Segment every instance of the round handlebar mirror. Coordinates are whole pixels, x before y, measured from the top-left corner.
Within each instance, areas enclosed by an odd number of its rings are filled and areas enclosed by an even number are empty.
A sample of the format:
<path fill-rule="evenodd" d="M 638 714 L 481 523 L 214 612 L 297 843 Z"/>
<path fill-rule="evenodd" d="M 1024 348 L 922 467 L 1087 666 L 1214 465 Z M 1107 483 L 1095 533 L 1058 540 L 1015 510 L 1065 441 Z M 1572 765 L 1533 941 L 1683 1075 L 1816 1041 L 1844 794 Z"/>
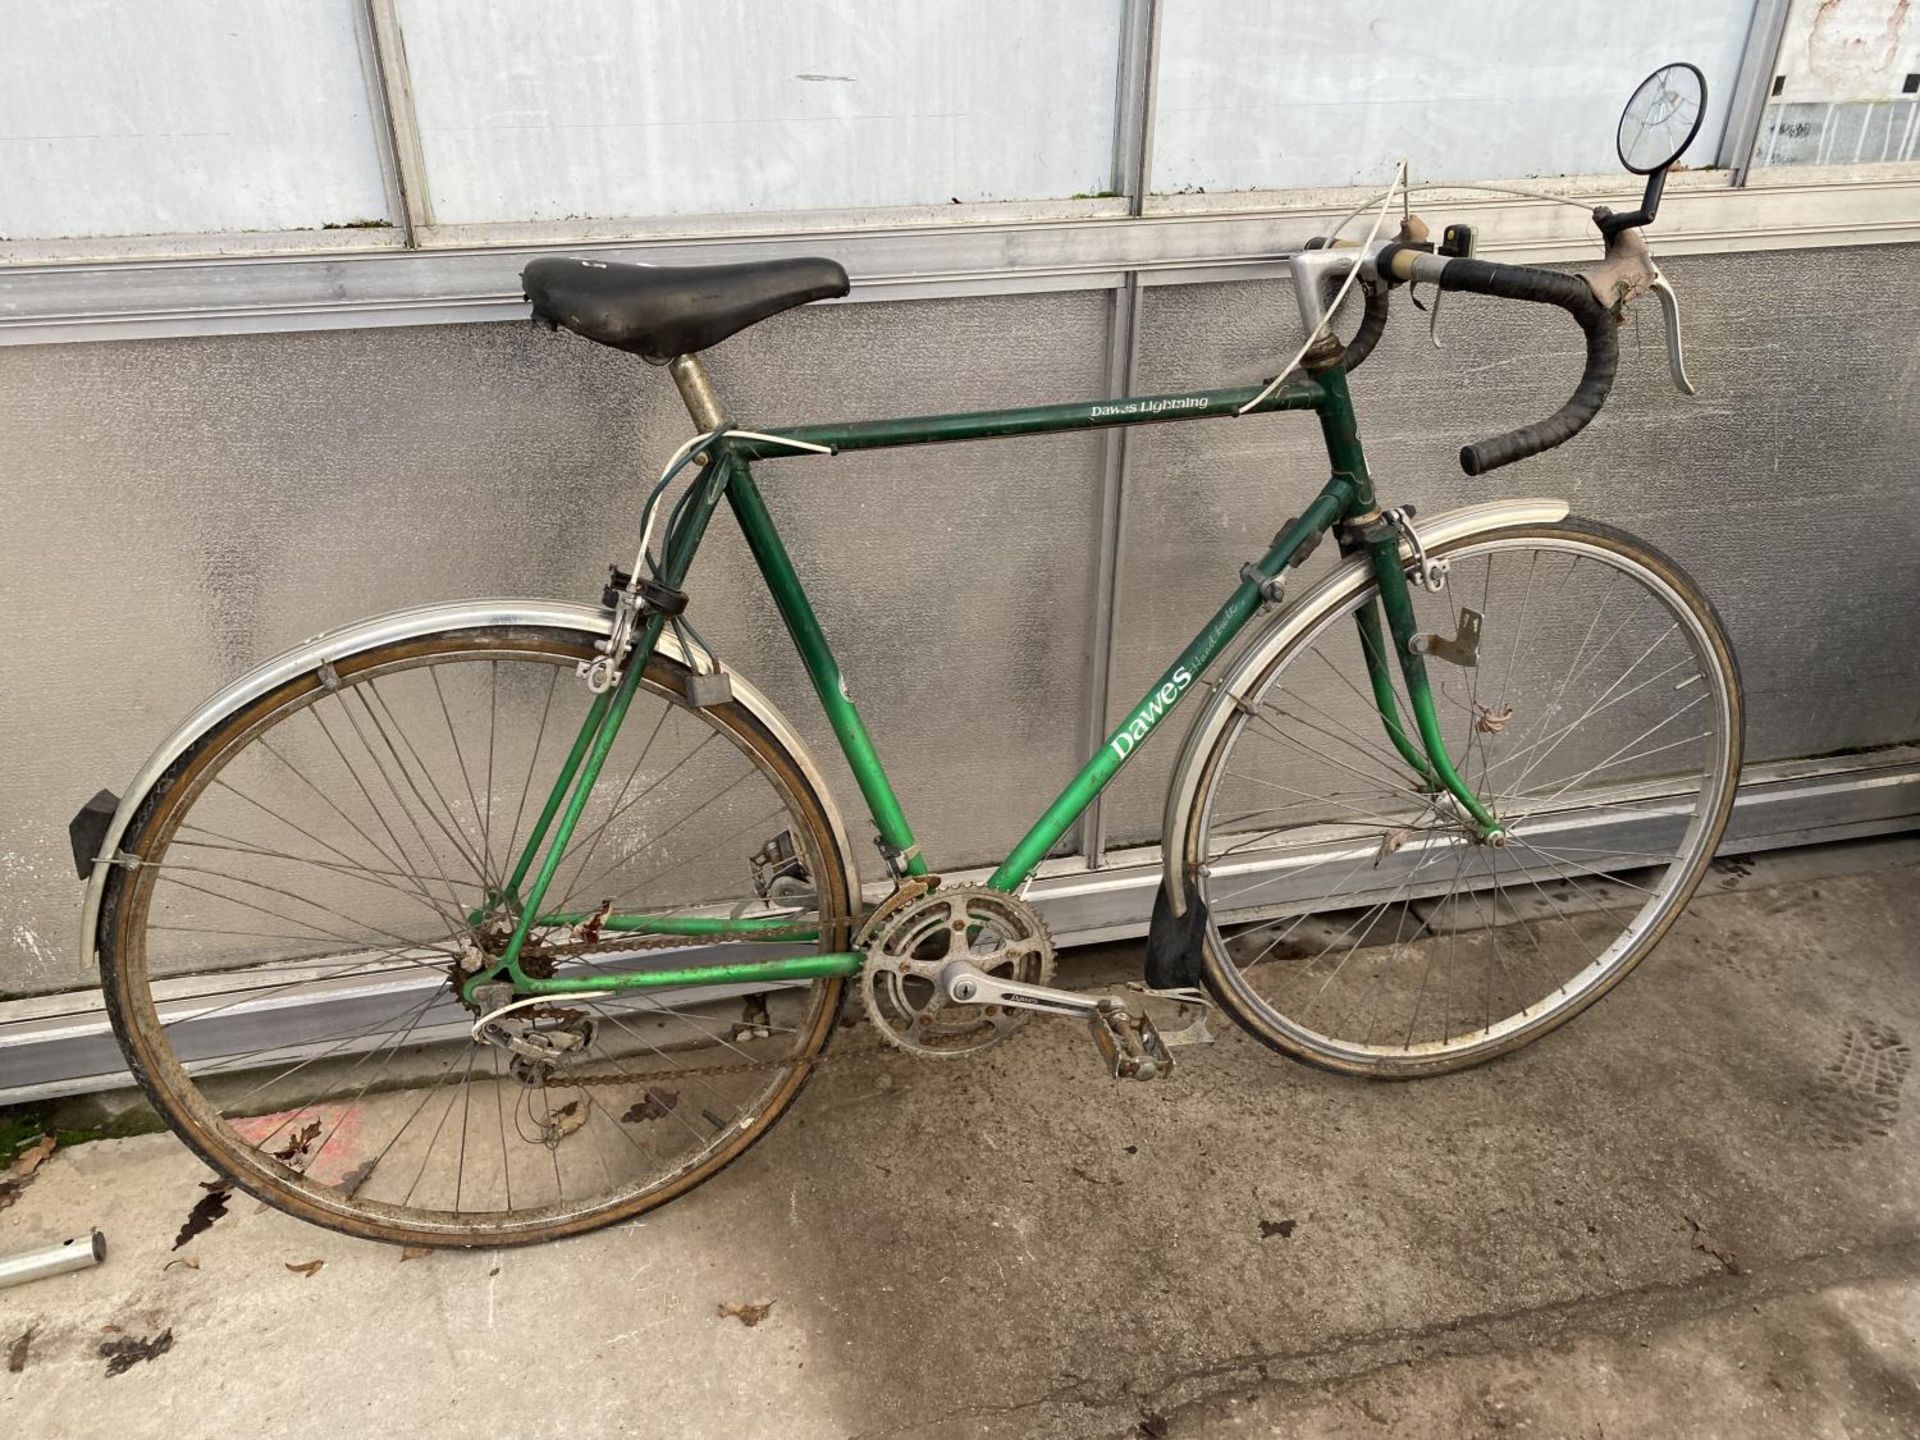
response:
<path fill-rule="evenodd" d="M 1617 147 L 1620 160 L 1630 172 L 1646 176 L 1667 169 L 1688 148 L 1697 135 L 1704 119 L 1707 89 L 1703 73 L 1691 63 L 1675 62 L 1657 69 L 1639 85 L 1623 110 L 1617 133 Z"/>

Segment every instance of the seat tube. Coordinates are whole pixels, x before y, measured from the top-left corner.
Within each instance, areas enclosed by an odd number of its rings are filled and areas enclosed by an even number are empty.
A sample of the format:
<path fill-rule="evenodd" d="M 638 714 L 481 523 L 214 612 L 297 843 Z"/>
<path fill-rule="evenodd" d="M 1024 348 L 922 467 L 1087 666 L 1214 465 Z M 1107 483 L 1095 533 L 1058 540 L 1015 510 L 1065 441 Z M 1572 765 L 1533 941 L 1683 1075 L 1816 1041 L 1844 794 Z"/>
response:
<path fill-rule="evenodd" d="M 518 986 L 528 979 L 518 959 L 579 821 L 667 623 L 667 615 L 649 611 L 635 637 L 617 686 L 597 699 L 567 764 L 572 775 L 562 774 L 552 796 L 567 796 L 501 958 L 501 966 Z M 659 578 L 670 587 L 681 587 L 730 473 L 744 464 L 722 449 L 694 483 L 692 501 L 684 518 L 666 537 Z M 550 797 L 542 819 L 551 819 L 556 802 Z M 530 859 L 534 849 L 531 842 L 525 855 Z"/>
<path fill-rule="evenodd" d="M 744 536 L 814 686 L 817 695 L 868 806 L 891 869 L 913 875 L 927 874 L 926 862 L 859 713 L 850 698 L 836 660 L 745 462 L 736 461 L 729 477 L 727 495 Z"/>

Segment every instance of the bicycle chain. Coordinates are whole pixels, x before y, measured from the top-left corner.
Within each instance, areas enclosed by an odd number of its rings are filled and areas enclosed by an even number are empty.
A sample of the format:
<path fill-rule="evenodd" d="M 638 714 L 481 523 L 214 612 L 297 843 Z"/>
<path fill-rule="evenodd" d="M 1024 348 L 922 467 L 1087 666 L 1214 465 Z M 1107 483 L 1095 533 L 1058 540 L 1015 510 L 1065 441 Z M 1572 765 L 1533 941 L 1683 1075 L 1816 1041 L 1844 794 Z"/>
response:
<path fill-rule="evenodd" d="M 567 1075 L 561 1070 L 548 1084 L 554 1088 L 589 1088 L 748 1073 L 788 1066 L 818 1068 L 831 1061 L 853 1056 L 887 1053 L 892 1047 L 876 1045 L 856 1050 L 839 1050 L 832 1053 L 721 1065 L 646 1072 L 611 1071 L 580 1075 Z"/>

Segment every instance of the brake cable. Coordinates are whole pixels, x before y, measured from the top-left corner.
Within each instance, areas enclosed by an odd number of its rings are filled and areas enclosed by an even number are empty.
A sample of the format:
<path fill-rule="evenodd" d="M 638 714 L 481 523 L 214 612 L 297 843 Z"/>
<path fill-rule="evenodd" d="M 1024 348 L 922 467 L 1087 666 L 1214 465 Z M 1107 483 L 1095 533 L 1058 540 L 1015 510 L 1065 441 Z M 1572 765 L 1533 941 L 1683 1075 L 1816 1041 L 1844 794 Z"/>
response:
<path fill-rule="evenodd" d="M 1359 277 L 1361 266 L 1357 260 L 1332 299 L 1325 307 L 1322 320 L 1305 339 L 1300 349 L 1258 394 L 1235 412 L 1236 417 L 1245 415 L 1259 407 L 1282 386 L 1331 322 Z M 1394 182 L 1384 194 L 1379 212 L 1369 233 L 1360 248 L 1363 252 L 1378 238 L 1395 194 L 1401 189 L 1407 173 L 1407 162 L 1403 159 L 1397 164 Z M 1340 229 L 1360 212 L 1355 211 L 1340 223 L 1328 237 L 1329 245 L 1337 237 Z"/>

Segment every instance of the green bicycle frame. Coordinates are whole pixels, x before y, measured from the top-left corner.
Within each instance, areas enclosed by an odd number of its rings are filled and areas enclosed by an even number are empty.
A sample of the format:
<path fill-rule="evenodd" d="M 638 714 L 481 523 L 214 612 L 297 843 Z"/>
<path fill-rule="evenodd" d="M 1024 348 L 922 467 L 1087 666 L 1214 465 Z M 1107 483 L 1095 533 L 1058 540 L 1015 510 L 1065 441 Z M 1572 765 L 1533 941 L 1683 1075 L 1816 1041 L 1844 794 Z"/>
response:
<path fill-rule="evenodd" d="M 773 441 L 728 437 L 713 442 L 665 544 L 660 580 L 677 589 L 683 585 L 713 512 L 726 499 L 805 667 L 897 875 L 925 875 L 927 865 L 861 717 L 843 685 L 837 662 L 750 472 L 752 460 L 795 455 L 786 439 L 837 452 L 1238 416 L 1311 409 L 1319 419 L 1332 473 L 1314 501 L 1242 575 L 1240 584 L 1043 813 L 986 882 L 1000 891 L 1015 891 L 1262 607 L 1277 576 L 1325 531 L 1342 526 L 1342 547 L 1369 551 L 1380 596 L 1356 615 L 1374 699 L 1389 738 L 1425 787 L 1448 791 L 1488 836 L 1500 832 L 1499 823 L 1457 773 L 1447 754 L 1423 657 L 1411 649 L 1416 624 L 1396 530 L 1380 520 L 1344 373 L 1337 365 L 1265 396 L 1255 387 L 789 429 Z M 518 919 L 498 964 L 465 982 L 467 996 L 481 982 L 510 980 L 516 993 L 529 995 L 805 980 L 857 973 L 863 957 L 852 951 L 580 976 L 531 977 L 519 965 L 520 951 L 533 927 L 578 924 L 588 916 L 540 912 L 541 905 L 667 621 L 646 615 L 618 684 L 595 699 L 498 900 Z M 705 939 L 818 941 L 817 933 L 784 926 L 777 917 L 611 915 L 599 921 L 605 931 Z M 1379 616 L 1383 609 L 1414 716 L 1410 736 L 1399 714 Z"/>

